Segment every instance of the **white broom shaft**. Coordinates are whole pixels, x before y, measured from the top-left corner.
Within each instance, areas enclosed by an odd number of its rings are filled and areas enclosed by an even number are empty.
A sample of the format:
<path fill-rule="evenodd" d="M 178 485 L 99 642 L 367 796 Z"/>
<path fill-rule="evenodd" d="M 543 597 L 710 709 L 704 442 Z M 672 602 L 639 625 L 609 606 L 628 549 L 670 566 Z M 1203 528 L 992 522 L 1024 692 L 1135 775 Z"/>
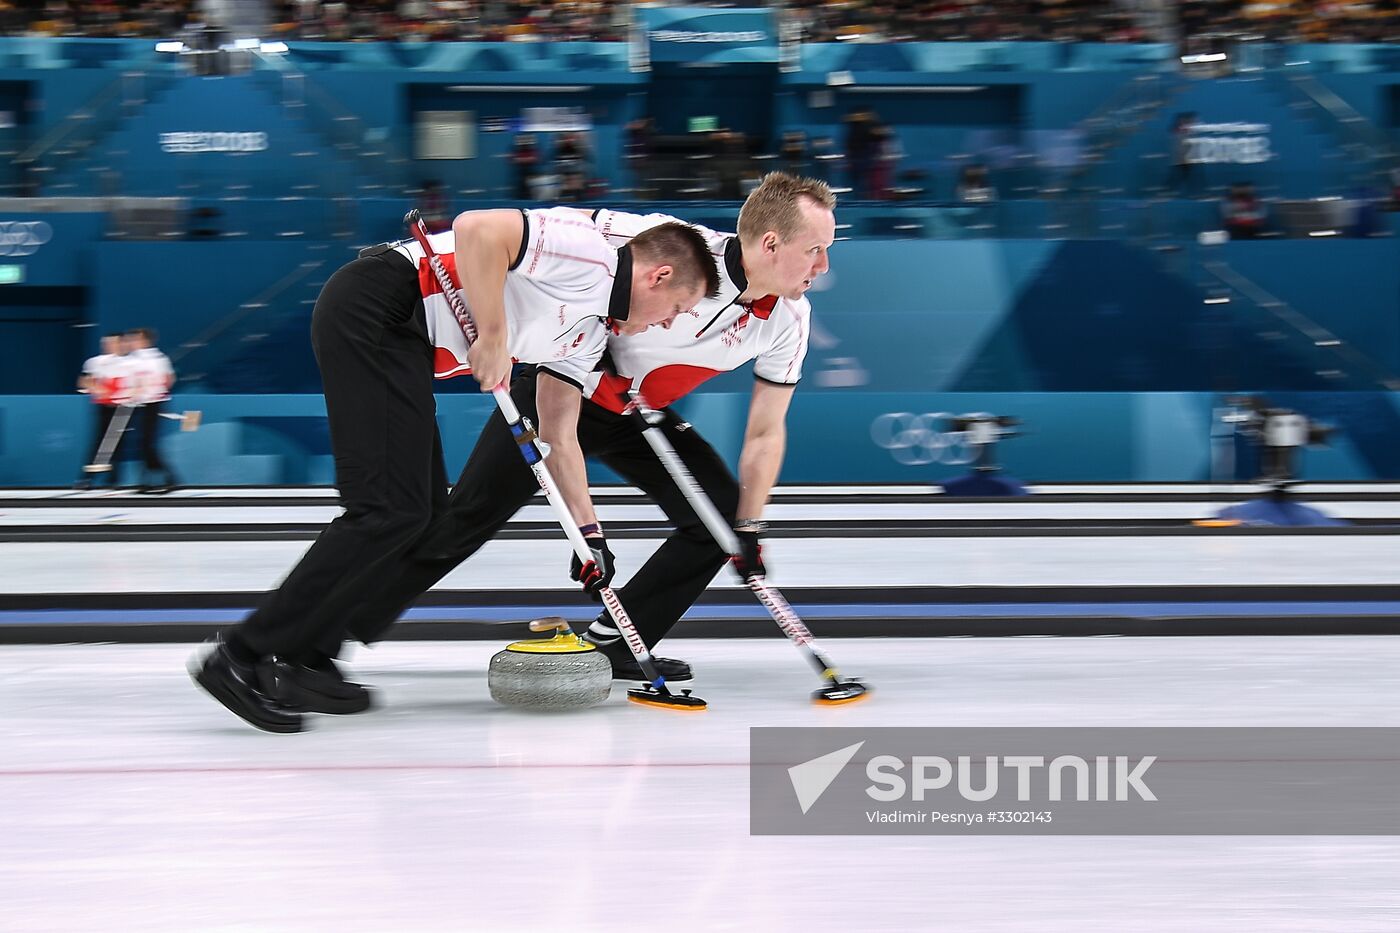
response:
<path fill-rule="evenodd" d="M 530 466 L 576 555 L 583 564 L 593 559 L 591 550 L 557 488 L 544 461 L 537 461 Z M 611 587 L 604 587 L 599 592 L 601 600 L 646 676 L 653 684 L 662 681 L 653 667 L 651 655 L 634 624 Z M 507 421 L 519 420 L 519 412 L 505 388 L 498 387 L 492 391 Z"/>
<path fill-rule="evenodd" d="M 131 406 L 121 405 L 114 414 L 112 420 L 109 424 L 94 460 L 93 466 L 107 465 L 113 455 L 121 435 L 124 431 L 132 410 Z"/>
<path fill-rule="evenodd" d="M 739 556 L 739 545 L 737 537 L 677 453 L 667 437 L 648 417 L 653 411 L 638 392 L 633 391 L 631 395 L 644 425 L 643 435 L 721 548 L 732 557 Z M 745 581 L 785 634 L 797 644 L 811 649 L 823 670 L 832 670 L 832 666 L 818 650 L 813 636 L 782 595 L 760 576 L 754 576 Z"/>
<path fill-rule="evenodd" d="M 559 493 L 548 468 L 542 460 L 530 465 L 542 490 L 555 513 L 571 546 L 581 561 L 586 562 L 592 559 L 591 551 L 566 504 Z M 520 423 L 521 415 L 508 390 L 501 385 L 492 390 L 494 399 L 508 424 Z"/>
<path fill-rule="evenodd" d="M 661 430 L 648 422 L 643 433 L 649 444 L 680 487 L 682 492 L 722 549 L 732 557 L 739 555 L 739 545 L 737 537 L 711 500 L 703 491 Z M 756 576 L 746 582 L 788 636 L 799 644 L 815 648 L 814 637 L 779 592 L 768 586 L 763 578 Z M 642 405 L 638 405 L 644 413 L 647 409 Z"/>
<path fill-rule="evenodd" d="M 646 427 L 642 433 L 665 467 L 677 481 L 683 494 L 723 551 L 732 557 L 739 555 L 739 542 L 735 534 L 708 496 L 703 493 L 697 482 L 660 429 L 645 421 L 645 413 L 650 410 L 638 402 Z M 640 396 L 633 396 L 639 400 Z"/>

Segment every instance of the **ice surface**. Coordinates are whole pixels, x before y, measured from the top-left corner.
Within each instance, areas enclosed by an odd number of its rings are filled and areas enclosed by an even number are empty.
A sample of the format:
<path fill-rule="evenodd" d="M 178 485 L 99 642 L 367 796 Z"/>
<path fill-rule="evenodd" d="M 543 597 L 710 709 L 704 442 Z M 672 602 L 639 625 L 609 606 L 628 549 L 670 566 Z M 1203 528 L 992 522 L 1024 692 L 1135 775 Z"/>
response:
<path fill-rule="evenodd" d="M 273 737 L 248 728 L 195 689 L 183 670 L 192 646 L 0 646 L 0 930 L 970 930 L 1396 930 L 1400 924 L 1400 839 L 1328 837 L 869 838 L 753 837 L 748 834 L 748 728 L 763 725 L 1400 725 L 1400 639 L 1367 637 L 832 640 L 826 645 L 846 671 L 865 677 L 878 691 L 866 704 L 820 710 L 807 702 L 816 677 L 776 633 L 772 640 L 666 642 L 663 653 L 692 660 L 710 711 L 692 716 L 633 706 L 616 695 L 605 707 L 568 715 L 529 714 L 497 706 L 488 698 L 484 669 L 496 643 L 388 643 L 354 658 L 353 673 L 381 690 L 383 708 L 355 717 L 317 717 L 309 734 Z"/>

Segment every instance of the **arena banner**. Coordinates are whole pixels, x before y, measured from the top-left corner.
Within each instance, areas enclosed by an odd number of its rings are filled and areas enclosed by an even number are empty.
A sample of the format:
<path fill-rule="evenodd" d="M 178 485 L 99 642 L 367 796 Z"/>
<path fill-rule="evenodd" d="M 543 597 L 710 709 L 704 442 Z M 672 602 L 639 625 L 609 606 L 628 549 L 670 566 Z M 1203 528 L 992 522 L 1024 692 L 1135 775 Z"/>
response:
<path fill-rule="evenodd" d="M 651 63 L 708 64 L 779 63 L 779 49 L 777 25 L 771 9 L 755 8 L 649 7 L 637 7 L 638 26 L 644 41 L 637 43 L 644 48 Z"/>

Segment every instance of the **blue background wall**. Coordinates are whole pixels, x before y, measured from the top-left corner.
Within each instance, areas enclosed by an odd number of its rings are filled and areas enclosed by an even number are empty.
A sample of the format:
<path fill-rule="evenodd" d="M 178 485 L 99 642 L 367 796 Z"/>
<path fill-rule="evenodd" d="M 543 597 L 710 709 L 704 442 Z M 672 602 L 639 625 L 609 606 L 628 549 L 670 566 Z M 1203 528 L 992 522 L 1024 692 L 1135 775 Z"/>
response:
<path fill-rule="evenodd" d="M 1309 457 L 1309 475 L 1348 478 L 1399 475 L 1393 398 L 1376 387 L 1400 370 L 1400 270 L 1393 239 L 1253 242 L 1201 248 L 1193 234 L 1219 224 L 1212 202 L 1143 200 L 1134 192 L 1160 180 L 1171 114 L 1193 109 L 1204 122 L 1268 122 L 1275 160 L 1256 166 L 1206 166 L 1207 185 L 1248 178 L 1282 194 L 1310 195 L 1345 191 L 1356 169 L 1339 156 L 1339 130 L 1297 103 L 1284 71 L 1208 81 L 1160 77 L 1173 51 L 1161 46 L 957 43 L 804 46 L 797 71 L 756 64 L 731 74 L 753 91 L 713 102 L 724 123 L 777 137 L 788 127 L 840 139 L 845 114 L 868 105 L 897 128 L 909 166 L 931 171 L 934 195 L 949 195 L 952 171 L 965 157 L 1000 158 L 1036 149 L 1040 136 L 1085 131 L 1080 122 L 1140 85 L 1162 96 L 1095 172 L 1080 180 L 1091 202 L 1008 198 L 993 208 L 993 230 L 977 229 L 967 208 L 931 205 L 842 206 L 839 216 L 851 238 L 833 250 L 833 273 L 817 284 L 812 355 L 794 410 L 787 481 L 935 479 L 949 464 L 904 465 L 870 438 L 870 423 L 883 413 L 992 410 L 1025 418 L 1031 433 L 1005 446 L 1007 464 L 1028 479 L 1190 479 L 1202 476 L 1211 399 L 1224 391 L 1265 391 L 1343 426 L 1337 449 Z M 191 481 L 330 481 L 318 379 L 305 334 L 319 285 L 360 246 L 398 236 L 407 199 L 378 186 L 436 178 L 452 189 L 498 193 L 510 185 L 511 122 L 525 106 L 581 107 L 593 120 L 596 173 L 625 186 L 622 127 L 665 103 L 677 73 L 632 71 L 622 44 L 296 43 L 279 69 L 226 78 L 191 78 L 144 41 L 0 40 L 0 105 L 24 116 L 0 143 L 19 148 L 61 129 L 76 109 L 96 114 L 72 135 L 90 134 L 98 144 L 58 159 L 49 185 L 80 195 L 114 182 L 129 194 L 182 194 L 191 206 L 216 206 L 212 241 L 131 241 L 102 213 L 10 212 L 0 222 L 47 223 L 53 236 L 28 254 L 0 257 L 0 266 L 21 267 L 22 284 L 0 285 L 0 483 L 65 483 L 76 472 L 90 410 L 70 392 L 78 367 L 104 330 L 156 325 L 184 378 L 181 404 L 206 410 L 208 428 L 170 442 Z M 1397 128 L 1400 63 L 1393 48 L 1321 46 L 1298 51 L 1306 70 L 1390 134 Z M 443 109 L 475 112 L 477 157 L 459 162 L 356 158 L 338 139 L 391 153 L 408 151 L 415 113 Z M 1344 341 L 1349 357 L 1292 332 L 1267 308 L 1236 294 L 1226 306 L 1203 301 L 1222 290 L 1205 263 L 1224 262 Z M 685 408 L 728 455 L 738 451 L 749 373 L 714 379 Z M 450 468 L 460 465 L 488 408 L 467 379 L 441 386 Z M 161 132 L 266 132 L 265 153 L 162 153 Z M 675 213 L 722 228 L 733 227 L 735 204 L 683 204 Z M 1064 211 L 1083 206 L 1089 223 L 1064 225 Z M 892 239 L 893 227 L 913 227 L 923 239 Z M 457 200 L 454 209 L 500 203 Z M 218 326 L 204 347 L 188 344 Z"/>
<path fill-rule="evenodd" d="M 1400 431 L 1388 396 L 1375 396 L 1371 368 L 1324 376 L 1347 362 L 1283 326 L 1266 311 L 1241 299 L 1224 306 L 1204 304 L 1201 284 L 1141 249 L 1115 241 L 875 241 L 842 242 L 832 253 L 833 271 L 811 295 L 815 311 L 812 346 L 794 414 L 788 481 L 891 480 L 920 474 L 872 444 L 869 423 L 881 413 L 989 410 L 1025 418 L 1033 433 L 1006 446 L 1007 461 L 1033 479 L 1189 479 L 1201 475 L 1211 393 L 1257 391 L 1305 400 L 1313 416 L 1338 420 L 1356 450 L 1310 456 L 1309 476 L 1399 476 Z M 78 332 L 70 322 L 0 321 L 9 376 L 58 372 L 56 392 L 67 392 L 76 373 L 74 347 L 106 330 L 151 323 L 161 329 L 189 393 L 236 384 L 244 394 L 178 397 L 182 406 L 206 408 L 208 420 L 244 423 L 233 435 L 222 428 L 179 439 L 189 450 L 191 479 L 220 466 L 198 451 L 264 457 L 269 451 L 248 443 L 248 417 L 285 421 L 293 438 L 309 431 L 307 444 L 233 474 L 248 482 L 328 481 L 328 465 L 305 460 L 327 453 L 322 429 L 306 427 L 319 413 L 320 397 L 255 395 L 258 385 L 293 385 L 310 394 L 320 389 L 307 337 L 311 304 L 322 278 L 350 256 L 350 246 L 309 242 L 137 243 L 98 241 L 93 258 L 95 326 Z M 1400 272 L 1392 241 L 1357 241 L 1233 243 L 1204 252 L 1240 270 L 1354 347 L 1381 372 L 1400 373 Z M 79 439 L 87 412 L 80 398 L 33 397 L 36 415 L 22 396 L 5 403 L 3 483 L 64 482 L 83 444 L 56 435 L 60 425 Z M 745 370 L 711 380 L 686 408 L 730 454 L 737 451 L 750 375 Z M 440 383 L 450 464 L 461 465 L 485 409 L 469 379 Z M 315 266 L 289 290 L 280 313 L 260 309 L 201 348 L 186 351 L 180 344 L 303 264 Z"/>
<path fill-rule="evenodd" d="M 790 483 L 936 482 L 965 472 L 967 468 L 939 460 L 927 450 L 883 448 L 872 435 L 872 424 L 883 415 L 988 411 L 1022 418 L 1027 433 L 1000 445 L 999 459 L 1013 475 L 1035 482 L 1203 481 L 1210 478 L 1210 414 L 1219 397 L 1203 393 L 890 393 L 821 390 L 810 386 L 798 391 L 789 421 L 789 449 L 781 480 Z M 188 394 L 175 397 L 175 407 L 201 409 L 205 424 L 197 433 L 179 433 L 171 422 L 163 443 L 167 456 L 185 483 L 214 485 L 332 483 L 333 475 L 322 400 L 316 396 L 212 396 Z M 1340 428 L 1331 448 L 1306 452 L 1303 474 L 1312 479 L 1352 480 L 1400 477 L 1400 398 L 1391 393 L 1279 393 L 1271 398 Z M 90 441 L 92 405 L 73 396 L 0 396 L 0 485 L 63 485 L 77 478 Z M 745 394 L 719 393 L 691 396 L 678 407 L 733 466 L 741 444 L 748 399 Z M 482 396 L 447 396 L 439 398 L 439 421 L 449 473 L 456 477 L 494 404 Z M 590 466 L 594 482 L 615 480 L 607 470 Z M 129 482 L 136 477 L 133 463 L 123 473 Z"/>

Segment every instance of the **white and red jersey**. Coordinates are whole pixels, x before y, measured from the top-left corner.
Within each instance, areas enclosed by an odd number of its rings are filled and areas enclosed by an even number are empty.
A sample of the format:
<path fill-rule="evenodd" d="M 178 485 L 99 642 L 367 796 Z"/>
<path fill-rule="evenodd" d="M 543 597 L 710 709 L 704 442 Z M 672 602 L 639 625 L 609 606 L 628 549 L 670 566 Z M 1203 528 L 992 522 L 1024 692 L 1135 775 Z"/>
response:
<path fill-rule="evenodd" d="M 603 355 L 608 331 L 606 317 L 626 318 L 630 305 L 631 272 L 630 253 L 615 251 L 584 214 L 566 207 L 524 211 L 525 229 L 519 251 L 506 276 L 504 294 L 508 350 L 517 362 L 534 363 L 580 387 Z M 416 265 L 425 307 L 428 335 L 435 349 L 434 368 L 437 379 L 469 373 L 466 339 L 417 241 L 410 241 L 395 248 Z M 430 236 L 429 241 L 447 269 L 455 286 L 461 288 L 454 257 L 455 235 L 448 231 Z"/>
<path fill-rule="evenodd" d="M 88 393 L 95 404 L 111 406 L 123 403 L 119 397 L 123 395 L 123 357 L 118 354 L 100 354 L 86 360 L 82 369 L 83 375 L 87 378 L 89 386 Z"/>
<path fill-rule="evenodd" d="M 771 295 L 745 305 L 737 300 L 748 286 L 738 236 L 693 225 L 704 234 L 717 261 L 721 283 L 717 298 L 702 300 L 693 313 L 677 318 L 668 330 L 656 326 L 633 336 L 613 335 L 608 340 L 608 352 L 614 373 L 594 372 L 584 386 L 584 395 L 608 410 L 621 412 L 627 403 L 626 390 L 636 387 L 653 408 L 667 407 L 713 376 L 736 369 L 753 359 L 756 378 L 780 385 L 795 385 L 800 379 L 809 339 L 810 305 L 806 299 L 790 300 Z M 644 230 L 678 219 L 662 214 L 640 215 L 601 209 L 593 214 L 594 223 L 612 246 L 619 247 Z"/>
<path fill-rule="evenodd" d="M 154 348 L 145 348 L 132 351 L 121 358 L 124 395 L 123 404 L 140 405 L 162 402 L 169 399 L 169 391 L 174 381 L 174 371 L 169 359 L 163 352 Z"/>

